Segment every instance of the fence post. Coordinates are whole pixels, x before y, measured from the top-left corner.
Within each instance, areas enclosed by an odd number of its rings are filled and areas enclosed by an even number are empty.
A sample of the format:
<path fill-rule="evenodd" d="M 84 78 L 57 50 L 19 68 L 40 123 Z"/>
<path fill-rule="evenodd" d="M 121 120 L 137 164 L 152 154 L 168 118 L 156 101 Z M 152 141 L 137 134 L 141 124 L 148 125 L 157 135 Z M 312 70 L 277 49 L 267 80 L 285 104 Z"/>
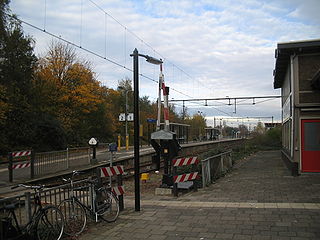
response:
<path fill-rule="evenodd" d="M 24 193 L 25 197 L 25 206 L 26 218 L 28 222 L 31 221 L 32 216 L 31 213 L 31 196 L 30 192 L 26 192 Z"/>
<path fill-rule="evenodd" d="M 196 181 L 197 179 L 196 177 L 193 181 L 193 187 L 194 191 L 198 191 L 198 186 Z M 196 165 L 193 165 L 192 168 L 193 168 L 193 172 L 195 172 L 199 169 L 196 169 Z"/>
<path fill-rule="evenodd" d="M 206 178 L 207 172 L 205 172 L 205 161 L 202 161 L 202 165 L 201 163 L 202 169 L 202 187 L 205 188 L 206 186 Z"/>
<path fill-rule="evenodd" d="M 91 182 L 89 185 L 89 189 L 90 203 L 92 209 L 95 213 L 95 205 L 94 203 L 95 199 L 94 190 L 94 186 Z M 92 179 L 92 177 L 87 178 L 89 179 L 90 182 Z"/>
<path fill-rule="evenodd" d="M 119 207 L 120 211 L 123 211 L 124 209 L 124 200 L 123 195 L 120 195 L 118 196 L 119 200 Z M 117 184 L 118 186 L 122 186 L 123 182 L 122 184 L 122 174 L 121 174 L 117 176 Z"/>
<path fill-rule="evenodd" d="M 102 168 L 96 168 L 96 173 L 98 185 L 100 188 L 102 185 L 101 170 L 101 169 Z"/>
<path fill-rule="evenodd" d="M 67 169 L 69 169 L 69 150 L 68 146 L 66 150 L 67 152 Z"/>
<path fill-rule="evenodd" d="M 13 180 L 13 168 L 12 170 L 13 162 L 13 158 L 12 153 L 11 151 L 8 155 L 9 164 L 8 165 L 9 181 L 10 182 L 14 181 Z"/>
<path fill-rule="evenodd" d="M 90 157 L 91 153 L 90 155 L 90 149 L 92 148 L 88 148 L 87 150 L 88 160 L 88 164 L 91 164 L 91 160 Z"/>
<path fill-rule="evenodd" d="M 225 172 L 224 171 L 223 157 L 222 153 L 221 155 L 220 161 L 221 167 L 221 173 Z"/>
<path fill-rule="evenodd" d="M 31 171 L 30 174 L 32 180 L 34 177 L 34 169 L 35 171 L 34 166 L 35 158 L 35 154 L 34 150 L 32 150 L 31 155 L 30 164 L 31 162 L 30 171 Z"/>

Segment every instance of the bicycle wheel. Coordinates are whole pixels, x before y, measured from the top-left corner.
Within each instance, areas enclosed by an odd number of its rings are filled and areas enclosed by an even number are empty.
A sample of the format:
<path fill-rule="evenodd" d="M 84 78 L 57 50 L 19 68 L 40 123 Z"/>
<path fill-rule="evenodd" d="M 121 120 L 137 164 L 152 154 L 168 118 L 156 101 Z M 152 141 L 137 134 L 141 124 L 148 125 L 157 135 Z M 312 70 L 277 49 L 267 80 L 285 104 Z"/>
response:
<path fill-rule="evenodd" d="M 64 224 L 64 220 L 62 212 L 56 207 L 54 206 L 48 206 L 44 208 L 43 208 L 37 219 L 37 221 L 35 227 L 36 234 L 38 238 L 38 240 L 59 240 L 61 237 L 63 233 Z"/>
<path fill-rule="evenodd" d="M 76 236 L 80 234 L 84 230 L 87 221 L 86 212 L 82 205 L 77 201 L 74 199 L 66 199 L 59 204 L 59 208 L 62 212 L 65 218 L 64 233 L 70 236 Z"/>
<path fill-rule="evenodd" d="M 104 220 L 108 222 L 114 222 L 117 218 L 119 214 L 119 203 L 118 199 L 112 192 L 105 189 L 102 189 L 97 192 L 96 203 L 96 210 L 99 217 Z"/>

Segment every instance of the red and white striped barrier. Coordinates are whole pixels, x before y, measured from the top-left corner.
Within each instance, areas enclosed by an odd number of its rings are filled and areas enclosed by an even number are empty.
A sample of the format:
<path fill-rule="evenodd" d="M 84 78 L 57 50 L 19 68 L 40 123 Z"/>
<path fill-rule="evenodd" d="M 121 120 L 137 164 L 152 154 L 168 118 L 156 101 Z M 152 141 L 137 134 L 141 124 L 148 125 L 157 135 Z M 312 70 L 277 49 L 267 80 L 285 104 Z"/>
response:
<path fill-rule="evenodd" d="M 194 173 L 189 173 L 175 176 L 173 177 L 174 183 L 189 181 L 194 180 L 197 178 L 198 174 L 198 172 L 192 172 Z"/>
<path fill-rule="evenodd" d="M 112 187 L 112 191 L 115 195 L 120 196 L 118 195 L 123 195 L 124 193 L 124 187 L 122 186 L 118 186 L 116 187 Z"/>
<path fill-rule="evenodd" d="M 101 177 L 110 177 L 115 175 L 119 175 L 124 173 L 124 169 L 122 165 L 118 165 L 120 166 L 106 167 L 101 168 Z"/>
<path fill-rule="evenodd" d="M 24 151 L 12 152 L 12 157 L 18 157 L 27 156 L 31 155 L 31 150 L 26 150 Z"/>
<path fill-rule="evenodd" d="M 12 165 L 12 169 L 17 169 L 30 167 L 31 165 L 31 163 L 29 162 L 25 163 Z"/>
<path fill-rule="evenodd" d="M 190 157 L 186 158 L 182 158 L 174 159 L 173 162 L 173 166 L 175 167 L 188 165 L 197 164 L 199 163 L 199 159 L 198 161 L 197 157 Z"/>

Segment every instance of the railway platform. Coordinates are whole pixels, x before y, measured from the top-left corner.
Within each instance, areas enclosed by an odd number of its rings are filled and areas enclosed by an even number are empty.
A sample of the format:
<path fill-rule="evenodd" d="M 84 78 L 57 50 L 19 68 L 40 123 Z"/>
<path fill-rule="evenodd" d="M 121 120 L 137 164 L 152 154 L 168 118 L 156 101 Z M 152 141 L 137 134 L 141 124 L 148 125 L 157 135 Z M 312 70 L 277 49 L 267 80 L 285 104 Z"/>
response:
<path fill-rule="evenodd" d="M 78 238 L 82 240 L 101 240 L 105 239 L 114 240 L 128 239 L 181 240 L 227 239 L 262 240 L 301 240 L 320 239 L 320 174 L 307 174 L 293 177 L 282 162 L 279 150 L 258 153 L 234 166 L 232 171 L 224 177 L 219 179 L 209 187 L 177 197 L 161 196 L 141 196 L 141 212 L 134 212 L 134 199 L 126 196 L 125 209 L 115 223 L 104 223 L 90 224 L 86 232 Z"/>

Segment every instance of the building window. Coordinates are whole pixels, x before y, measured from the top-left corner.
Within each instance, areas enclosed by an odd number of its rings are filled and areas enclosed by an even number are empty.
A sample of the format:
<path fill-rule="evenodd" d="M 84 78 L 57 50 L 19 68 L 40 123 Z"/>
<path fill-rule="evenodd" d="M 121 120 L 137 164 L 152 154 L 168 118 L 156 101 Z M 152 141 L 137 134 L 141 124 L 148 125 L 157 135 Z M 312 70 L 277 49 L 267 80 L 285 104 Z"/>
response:
<path fill-rule="evenodd" d="M 292 120 L 290 119 L 283 123 L 282 136 L 282 144 L 283 148 L 286 152 L 290 154 L 291 152 L 291 122 Z"/>

